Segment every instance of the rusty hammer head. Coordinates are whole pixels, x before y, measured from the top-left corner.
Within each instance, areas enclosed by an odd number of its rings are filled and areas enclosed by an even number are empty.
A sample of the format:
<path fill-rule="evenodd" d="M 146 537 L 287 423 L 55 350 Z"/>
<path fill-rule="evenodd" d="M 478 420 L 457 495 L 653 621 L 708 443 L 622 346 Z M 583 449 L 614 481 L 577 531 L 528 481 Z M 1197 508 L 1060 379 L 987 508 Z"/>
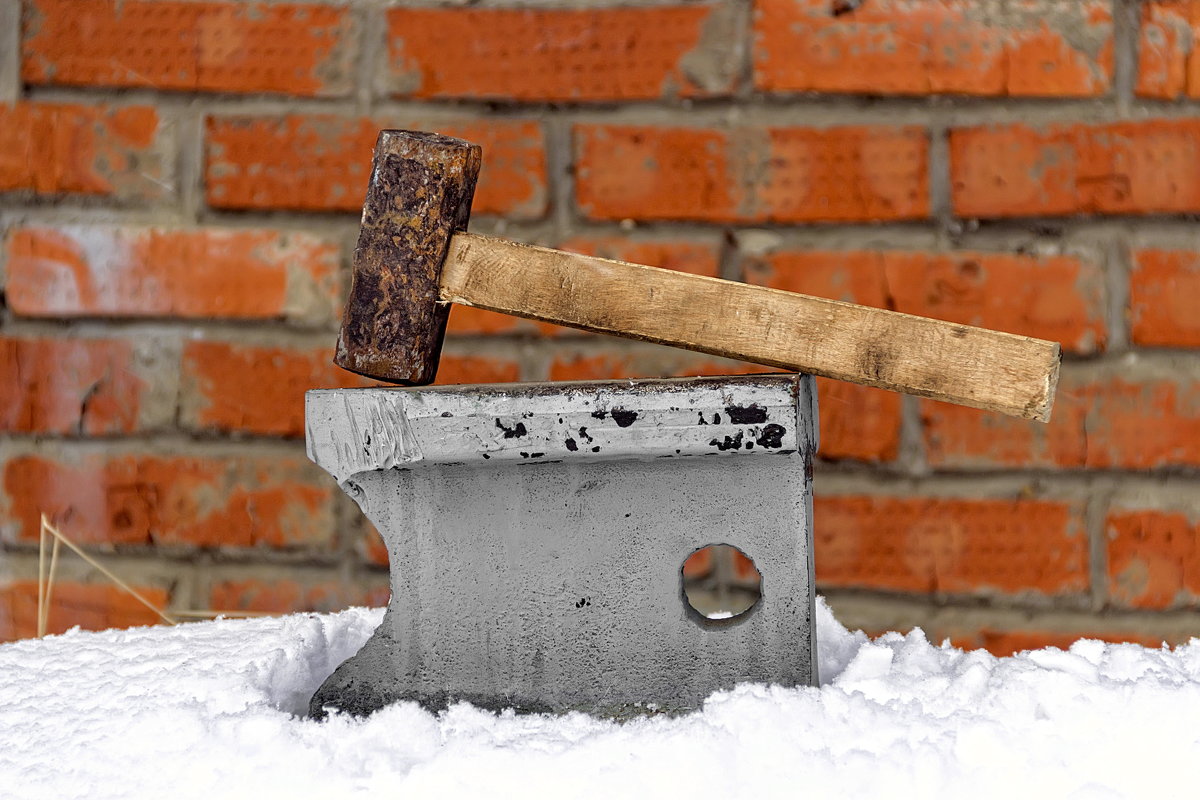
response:
<path fill-rule="evenodd" d="M 410 385 L 430 384 L 435 376 L 450 306 L 439 302 L 439 280 L 452 233 L 466 229 L 481 158 L 479 146 L 457 139 L 432 133 L 385 129 L 379 135 L 353 263 L 352 283 L 334 360 L 342 368 L 379 380 Z"/>

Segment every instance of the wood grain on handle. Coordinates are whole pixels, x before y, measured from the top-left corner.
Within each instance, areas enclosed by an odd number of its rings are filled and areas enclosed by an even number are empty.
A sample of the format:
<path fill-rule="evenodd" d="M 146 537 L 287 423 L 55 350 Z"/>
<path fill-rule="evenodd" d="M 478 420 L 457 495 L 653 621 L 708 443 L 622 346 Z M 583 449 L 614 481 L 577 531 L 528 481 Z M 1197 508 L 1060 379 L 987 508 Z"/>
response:
<path fill-rule="evenodd" d="M 1044 422 L 1049 421 L 1058 374 L 1060 350 L 1058 343 L 773 289 L 549 249 L 459 232 L 453 236 L 440 282 L 442 300 L 530 318 L 868 385 Z"/>

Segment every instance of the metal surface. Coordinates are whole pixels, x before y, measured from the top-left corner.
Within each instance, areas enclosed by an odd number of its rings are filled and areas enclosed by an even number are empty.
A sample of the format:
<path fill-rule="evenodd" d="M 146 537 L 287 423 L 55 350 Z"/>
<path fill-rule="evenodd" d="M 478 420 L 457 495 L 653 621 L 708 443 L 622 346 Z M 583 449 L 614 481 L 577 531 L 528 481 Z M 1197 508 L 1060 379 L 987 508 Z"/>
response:
<path fill-rule="evenodd" d="M 392 598 L 382 624 L 367 644 L 328 679 L 311 701 L 314 716 L 331 707 L 362 715 L 397 699 L 415 699 L 434 709 L 460 698 L 490 708 L 627 714 L 647 710 L 680 711 L 696 708 L 712 691 L 746 681 L 792 685 L 816 683 L 811 544 L 811 459 L 817 445 L 815 393 L 809 376 L 771 375 L 714 379 L 402 389 L 315 390 L 307 394 L 308 455 L 337 479 L 382 533 L 391 559 Z M 749 555 L 762 575 L 762 598 L 748 613 L 726 620 L 707 619 L 690 607 L 683 596 L 682 564 L 694 550 L 717 542 L 734 545 Z"/>
<path fill-rule="evenodd" d="M 337 345 L 335 363 L 348 370 L 392 383 L 425 384 L 434 381 L 450 306 L 438 303 L 439 281 L 450 238 L 455 230 L 466 230 L 481 157 L 480 147 L 458 139 L 424 132 L 385 130 L 379 133 L 353 264 L 352 283 Z"/>

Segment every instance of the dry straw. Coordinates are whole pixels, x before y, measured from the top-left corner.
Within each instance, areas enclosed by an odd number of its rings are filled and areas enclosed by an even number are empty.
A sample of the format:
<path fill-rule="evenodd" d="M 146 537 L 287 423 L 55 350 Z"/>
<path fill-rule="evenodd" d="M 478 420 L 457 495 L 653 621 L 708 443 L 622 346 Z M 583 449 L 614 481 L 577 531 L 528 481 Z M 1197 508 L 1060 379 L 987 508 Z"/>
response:
<path fill-rule="evenodd" d="M 42 638 L 46 634 L 55 576 L 61 543 L 121 589 L 152 611 L 164 622 L 170 625 L 177 625 L 180 618 L 209 619 L 220 616 L 237 617 L 270 616 L 264 612 L 242 611 L 221 611 L 208 609 L 175 611 L 170 614 L 155 605 L 143 595 L 75 544 L 42 514 L 40 519 L 38 579 L 37 637 Z M 48 568 L 46 562 L 46 549 L 48 537 L 53 539 Z"/>

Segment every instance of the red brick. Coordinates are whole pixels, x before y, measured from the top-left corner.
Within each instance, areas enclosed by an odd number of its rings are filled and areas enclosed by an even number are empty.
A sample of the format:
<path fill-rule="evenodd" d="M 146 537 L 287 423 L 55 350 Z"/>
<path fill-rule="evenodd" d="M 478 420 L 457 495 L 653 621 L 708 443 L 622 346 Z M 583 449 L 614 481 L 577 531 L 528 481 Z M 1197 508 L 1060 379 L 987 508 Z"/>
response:
<path fill-rule="evenodd" d="M 718 376 L 783 372 L 775 368 L 744 362 L 706 360 L 704 356 L 677 349 L 660 348 L 647 352 L 614 348 L 609 352 L 592 355 L 564 352 L 553 358 L 550 368 L 550 381 L 565 381 L 621 380 L 635 378 Z"/>
<path fill-rule="evenodd" d="M 184 400 L 180 420 L 188 427 L 281 436 L 300 437 L 304 432 L 304 394 L 308 389 L 369 386 L 378 384 L 333 365 L 333 348 L 304 348 L 265 346 L 194 340 L 185 345 L 183 358 Z M 508 382 L 519 379 L 519 367 L 514 361 L 443 353 L 439 359 L 438 384 Z"/>
<path fill-rule="evenodd" d="M 1110 124 L 1002 125 L 953 129 L 949 138 L 953 209 L 961 217 L 1010 217 L 1052 215 L 1186 213 L 1200 212 L 1200 183 L 1189 178 L 1200 169 L 1200 119 L 1159 119 Z"/>
<path fill-rule="evenodd" d="M 388 566 L 390 562 L 388 551 L 381 535 L 373 523 L 363 518 L 364 532 L 360 552 L 367 563 L 378 566 Z"/>
<path fill-rule="evenodd" d="M 737 582 L 761 588 L 761 574 L 750 558 L 741 551 L 735 548 L 728 551 L 731 557 L 734 577 Z"/>
<path fill-rule="evenodd" d="M 1038 96 L 1071 97 L 1103 95 L 1110 89 L 1113 70 L 1113 26 L 1110 0 L 1049 0 L 1020 4 L 967 0 L 869 0 L 846 14 L 830 14 L 830 0 L 757 0 L 755 7 L 755 87 L 767 91 L 805 91 L 919 95 L 945 93 L 987 96 Z"/>
<path fill-rule="evenodd" d="M 1104 277 L 1099 265 L 1069 256 L 1040 257 L 976 252 L 945 254 L 919 252 L 817 251 L 778 252 L 748 263 L 746 281 L 781 289 L 1057 341 L 1068 351 L 1087 353 L 1103 350 L 1107 340 Z"/>
<path fill-rule="evenodd" d="M 992 467 L 1082 467 L 1087 458 L 1087 444 L 1083 424 L 1086 414 L 1074 390 L 1060 385 L 1051 421 L 1047 424 L 1019 421 L 997 414 L 931 401 L 921 401 L 921 415 L 927 463 L 933 468 Z"/>
<path fill-rule="evenodd" d="M 814 524 L 817 581 L 825 587 L 857 587 L 921 593 L 1035 593 L 1054 595 L 1083 592 L 1088 588 L 1087 542 L 1079 509 L 1061 502 L 1024 499 L 1014 500 L 852 496 L 818 496 L 815 501 Z"/>
<path fill-rule="evenodd" d="M 1134 632 L 1108 631 L 1099 632 L 1093 631 L 1006 630 L 983 628 L 973 633 L 949 637 L 954 646 L 965 649 L 985 649 L 998 657 L 1007 657 L 1023 651 L 1042 649 L 1051 647 L 1066 650 L 1082 638 L 1113 643 L 1131 643 L 1156 649 L 1165 642 L 1162 637 Z M 1184 643 L 1176 641 L 1171 644 Z"/>
<path fill-rule="evenodd" d="M 577 178 L 576 199 L 581 212 L 593 219 L 695 220 L 713 222 L 841 222 L 918 219 L 930 216 L 927 163 L 929 139 L 926 131 L 917 127 L 853 126 L 821 129 L 797 127 L 716 129 L 614 125 L 580 125 L 576 127 Z"/>
<path fill-rule="evenodd" d="M 390 87 L 395 94 L 419 98 L 487 98 L 528 101 L 593 101 L 642 100 L 670 96 L 700 97 L 731 94 L 737 70 L 734 23 L 723 4 L 697 3 L 649 7 L 555 8 L 393 8 L 387 13 Z"/>
<path fill-rule="evenodd" d="M 370 176 L 373 147 L 381 128 L 435 128 L 441 133 L 480 143 L 485 155 L 473 204 L 473 213 L 502 215 L 517 219 L 541 218 L 547 205 L 545 140 L 541 126 L 535 122 L 493 120 L 434 124 L 421 121 L 320 115 L 290 115 L 282 117 L 209 117 L 207 123 L 205 179 L 207 203 L 212 207 L 235 209 L 286 209 L 312 211 L 360 211 Z"/>
<path fill-rule="evenodd" d="M 0 104 L 0 192 L 29 191 L 39 195 L 77 194 L 110 196 L 125 199 L 154 199 L 169 193 L 167 162 L 158 143 L 160 131 L 158 115 L 154 108 L 143 106 L 120 107 L 22 102 L 14 105 Z"/>
<path fill-rule="evenodd" d="M 211 587 L 209 597 L 209 608 L 218 611 L 249 611 L 282 614 L 301 612 L 334 612 L 353 605 L 368 605 L 368 593 L 362 587 L 330 581 L 307 585 L 291 580 L 270 580 L 252 579 L 221 581 Z"/>
<path fill-rule="evenodd" d="M 624 261 L 710 277 L 717 277 L 719 269 L 719 252 L 716 243 L 681 240 L 632 240 L 626 237 L 608 236 L 578 236 L 566 240 L 559 245 L 560 249 L 613 260 Z"/>
<path fill-rule="evenodd" d="M 845 382 L 818 378 L 817 385 L 820 438 L 819 455 L 826 460 L 856 460 L 876 463 L 894 461 L 898 454 L 900 441 L 902 398 L 896 393 Z"/>
<path fill-rule="evenodd" d="M 115 586 L 103 584 L 84 584 L 56 580 L 53 586 L 47 622 L 47 633 L 53 635 L 63 633 L 76 625 L 87 631 L 150 625 L 161 621 L 156 614 L 127 593 Z M 37 635 L 37 581 L 21 580 L 0 587 L 0 642 L 33 637 Z M 158 608 L 165 608 L 169 601 L 168 593 L 163 588 L 141 585 L 134 588 Z"/>
<path fill-rule="evenodd" d="M 19 227 L 7 239 L 8 303 L 17 314 L 28 316 L 118 316 L 262 319 L 293 317 L 328 321 L 334 319 L 338 300 L 339 249 L 336 243 L 304 233 L 241 229 L 174 230 L 170 229 L 98 226 Z"/>
<path fill-rule="evenodd" d="M 862 251 L 796 251 L 792 252 L 778 252 L 748 261 L 745 266 L 745 281 L 751 284 L 832 299 L 884 308 L 893 307 L 896 299 L 890 296 L 889 277 L 885 269 L 885 253 Z"/>
<path fill-rule="evenodd" d="M 898 454 L 901 420 L 901 399 L 898 394 L 848 383 L 817 378 L 820 427 L 820 457 L 830 460 L 848 459 L 874 462 L 893 461 Z M 780 371 L 765 366 L 742 362 L 714 362 L 687 355 L 677 359 L 639 361 L 635 353 L 628 352 L 591 355 L 559 355 L 551 362 L 550 380 L 601 380 L 655 377 L 680 377 L 749 374 Z"/>
<path fill-rule="evenodd" d="M 569 239 L 558 246 L 562 249 L 605 258 L 716 277 L 719 269 L 719 254 L 716 244 L 678 240 L 654 241 L 636 241 L 619 237 L 589 237 L 582 236 Z M 579 330 L 470 307 L 454 305 L 452 309 L 447 333 L 458 335 L 525 334 L 544 336 L 581 335 Z"/>
<path fill-rule="evenodd" d="M 520 367 L 518 363 L 506 358 L 469 355 L 457 355 L 444 352 L 440 355 L 435 385 L 487 383 L 500 383 L 517 381 L 520 377 Z"/>
<path fill-rule="evenodd" d="M 0 432 L 17 433 L 104 435 L 133 432 L 139 428 L 139 409 L 147 386 L 134 370 L 134 352 L 130 343 L 123 340 L 26 338 L 0 337 Z"/>
<path fill-rule="evenodd" d="M 569 333 L 569 329 L 559 326 L 469 306 L 454 304 L 451 308 L 446 334 L 454 336 L 465 335 L 503 335 L 512 334 L 546 336 L 554 336 Z"/>
<path fill-rule="evenodd" d="M 682 574 L 685 579 L 697 579 L 706 576 L 713 569 L 713 551 L 711 547 L 703 547 L 689 555 L 682 567 Z"/>
<path fill-rule="evenodd" d="M 682 574 L 685 579 L 693 580 L 703 578 L 711 573 L 719 563 L 722 567 L 721 571 L 728 575 L 733 581 L 744 586 L 757 589 L 761 587 L 761 575 L 751 559 L 740 550 L 734 547 L 710 546 L 699 549 L 690 554 L 682 566 Z"/>
<path fill-rule="evenodd" d="M 1157 610 L 1178 606 L 1196 606 L 1200 600 L 1200 524 L 1183 513 L 1157 510 L 1117 508 L 1110 509 L 1106 519 L 1106 540 L 1108 563 L 1108 590 L 1113 603 L 1128 607 Z"/>
<path fill-rule="evenodd" d="M 188 428 L 248 432 L 267 435 L 298 437 L 304 434 L 304 392 L 314 388 L 334 388 L 376 385 L 372 381 L 338 368 L 333 362 L 333 348 L 304 349 L 241 344 L 219 341 L 192 340 L 185 344 L 183 355 L 183 389 L 180 422 Z"/>
<path fill-rule="evenodd" d="M 22 79 L 29 84 L 121 87 L 246 93 L 269 92 L 311 96 L 347 94 L 353 83 L 355 26 L 349 8 L 323 5 L 252 2 L 178 2 L 135 0 L 29 0 L 26 5 L 22 50 Z"/>
<path fill-rule="evenodd" d="M 391 592 L 390 585 L 384 583 L 368 587 L 359 604 L 371 607 L 385 607 L 389 605 L 391 597 Z"/>
<path fill-rule="evenodd" d="M 1141 4 L 1141 25 L 1138 48 L 1137 80 L 1135 90 L 1139 96 L 1166 100 L 1200 97 L 1200 57 L 1197 53 L 1195 43 L 1200 35 L 1200 3 L 1195 0 L 1144 0 Z"/>
<path fill-rule="evenodd" d="M 614 380 L 639 377 L 662 377 L 651 374 L 654 370 L 639 370 L 635 365 L 635 355 L 629 351 L 595 355 L 559 355 L 554 358 L 549 368 L 549 380 L 554 381 L 575 381 Z"/>
<path fill-rule="evenodd" d="M 1200 316 L 1196 312 L 1196 300 L 1200 295 L 1200 252 L 1146 249 L 1133 252 L 1134 265 L 1129 277 L 1130 285 L 1129 316 L 1132 339 L 1137 345 L 1200 348 Z"/>
<path fill-rule="evenodd" d="M 144 455 L 81 456 L 70 460 L 36 455 L 24 455 L 11 458 L 3 466 L 7 526 L 23 541 L 38 541 L 40 514 L 45 513 L 75 542 L 126 545 L 188 545 L 206 547 L 326 547 L 334 525 L 332 504 L 335 487 L 307 462 L 293 457 L 163 457 Z"/>
<path fill-rule="evenodd" d="M 922 401 L 922 417 L 928 464 L 935 467 L 1048 467 L 1102 469 L 1142 469 L 1200 465 L 1200 382 L 1112 378 L 1087 381 L 1067 375 L 1060 385 L 1052 420 L 1046 425 L 930 401 Z"/>

